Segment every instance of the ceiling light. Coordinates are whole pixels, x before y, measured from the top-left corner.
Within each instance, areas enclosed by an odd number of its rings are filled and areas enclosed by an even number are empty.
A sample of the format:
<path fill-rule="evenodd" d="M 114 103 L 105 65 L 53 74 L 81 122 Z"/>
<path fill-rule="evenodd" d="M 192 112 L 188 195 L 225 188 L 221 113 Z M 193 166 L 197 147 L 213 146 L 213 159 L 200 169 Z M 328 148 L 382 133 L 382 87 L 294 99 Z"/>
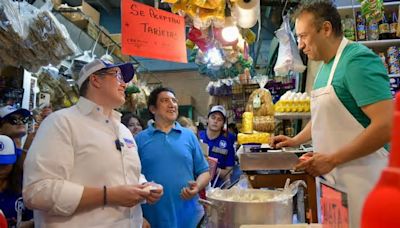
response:
<path fill-rule="evenodd" d="M 222 30 L 222 38 L 227 42 L 232 42 L 238 39 L 239 35 L 239 31 L 237 27 L 234 22 L 233 23 L 232 17 L 226 17 L 225 20 L 224 28 Z"/>

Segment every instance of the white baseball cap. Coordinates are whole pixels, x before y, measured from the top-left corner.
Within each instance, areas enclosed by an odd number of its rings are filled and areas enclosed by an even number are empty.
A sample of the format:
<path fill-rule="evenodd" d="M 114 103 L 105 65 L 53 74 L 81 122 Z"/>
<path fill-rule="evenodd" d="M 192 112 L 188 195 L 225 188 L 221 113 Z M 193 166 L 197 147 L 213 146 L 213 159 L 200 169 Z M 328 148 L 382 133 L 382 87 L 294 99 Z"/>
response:
<path fill-rule="evenodd" d="M 119 67 L 121 71 L 121 74 L 125 83 L 131 81 L 134 75 L 134 68 L 132 63 L 113 64 L 109 62 L 99 59 L 95 59 L 85 65 L 84 65 L 79 74 L 79 78 L 77 81 L 77 83 L 79 87 L 80 88 L 85 80 L 91 75 L 96 72 L 103 69 L 107 69 L 117 67 Z"/>
<path fill-rule="evenodd" d="M 12 106 L 8 105 L 0 108 L 0 119 L 4 119 L 13 114 L 19 114 L 23 116 L 24 117 L 28 117 L 32 115 L 30 111 L 22 108 L 18 109 Z"/>
<path fill-rule="evenodd" d="M 15 147 L 13 140 L 9 137 L 5 135 L 0 135 L 0 165 L 6 165 L 13 164 L 16 162 L 17 158 Z"/>
<path fill-rule="evenodd" d="M 218 112 L 221 113 L 225 120 L 226 122 L 226 111 L 224 107 L 220 105 L 216 105 L 218 106 L 213 106 L 210 110 L 208 114 L 208 118 L 212 113 Z"/>

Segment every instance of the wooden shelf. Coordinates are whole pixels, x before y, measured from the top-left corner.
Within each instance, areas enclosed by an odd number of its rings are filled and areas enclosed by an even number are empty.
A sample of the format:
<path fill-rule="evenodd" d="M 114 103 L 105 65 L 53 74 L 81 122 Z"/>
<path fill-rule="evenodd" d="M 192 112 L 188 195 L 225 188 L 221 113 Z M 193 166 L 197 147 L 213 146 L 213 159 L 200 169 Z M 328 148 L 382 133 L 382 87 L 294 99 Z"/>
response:
<path fill-rule="evenodd" d="M 358 43 L 364 44 L 366 46 L 370 48 L 386 48 L 393 45 L 394 46 L 399 46 L 400 44 L 400 39 L 389 39 L 385 40 L 378 40 L 362 41 L 358 41 Z"/>
<path fill-rule="evenodd" d="M 355 4 L 353 5 L 339 6 L 337 7 L 338 11 L 342 11 L 341 12 L 348 10 L 352 11 L 353 7 L 355 9 L 360 9 L 361 7 L 361 5 L 359 4 Z M 388 8 L 397 7 L 395 6 L 400 5 L 400 1 L 394 1 L 390 2 L 384 2 L 384 7 Z"/>

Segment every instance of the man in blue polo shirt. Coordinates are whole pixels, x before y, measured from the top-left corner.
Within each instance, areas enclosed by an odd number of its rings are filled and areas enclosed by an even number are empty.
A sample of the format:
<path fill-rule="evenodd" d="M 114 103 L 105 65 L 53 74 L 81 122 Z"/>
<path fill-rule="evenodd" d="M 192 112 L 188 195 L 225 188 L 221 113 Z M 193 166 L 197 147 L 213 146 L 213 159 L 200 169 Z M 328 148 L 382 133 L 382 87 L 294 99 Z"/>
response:
<path fill-rule="evenodd" d="M 224 107 L 220 105 L 212 107 L 209 112 L 208 116 L 207 125 L 207 129 L 199 132 L 199 136 L 203 143 L 208 144 L 209 148 L 209 156 L 218 159 L 217 167 L 219 168 L 219 177 L 217 181 L 215 186 L 220 187 L 225 182 L 224 186 L 229 182 L 230 178 L 231 171 L 235 163 L 235 155 L 234 142 L 236 141 L 236 137 L 232 134 L 227 131 L 223 130 L 226 119 L 226 111 Z M 215 179 L 211 182 L 214 183 Z"/>
<path fill-rule="evenodd" d="M 142 166 L 142 172 L 146 177 L 148 181 L 154 181 L 162 185 L 164 189 L 164 194 L 158 203 L 151 205 L 142 205 L 144 217 L 148 220 L 152 227 L 169 228 L 192 228 L 196 227 L 204 213 L 203 207 L 198 202 L 198 192 L 208 185 L 210 178 L 208 164 L 204 157 L 197 138 L 191 130 L 183 127 L 176 121 L 178 114 L 178 105 L 173 91 L 168 88 L 159 87 L 152 91 L 148 100 L 148 109 L 155 122 L 149 124 L 147 129 L 141 132 L 135 137 Z"/>

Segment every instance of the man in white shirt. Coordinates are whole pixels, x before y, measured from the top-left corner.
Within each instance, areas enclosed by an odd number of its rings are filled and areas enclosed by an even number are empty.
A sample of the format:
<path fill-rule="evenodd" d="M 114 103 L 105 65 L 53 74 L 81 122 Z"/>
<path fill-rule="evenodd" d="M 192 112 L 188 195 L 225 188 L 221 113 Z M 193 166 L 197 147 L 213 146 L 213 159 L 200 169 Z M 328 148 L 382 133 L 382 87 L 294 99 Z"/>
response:
<path fill-rule="evenodd" d="M 77 104 L 71 107 L 55 112 L 44 120 L 40 127 L 29 151 L 25 162 L 23 196 L 26 205 L 34 210 L 35 227 L 141 227 L 143 220 L 140 204 L 145 200 L 150 203 L 156 202 L 163 193 L 161 185 L 155 189 L 149 190 L 150 183 L 139 184 L 146 181 L 141 174 L 141 166 L 136 144 L 129 130 L 120 123 L 120 114 L 113 110 L 124 103 L 126 83 L 132 79 L 134 71 L 131 63 L 115 65 L 96 59 L 82 67 L 77 83 L 80 89 L 80 98 Z"/>

